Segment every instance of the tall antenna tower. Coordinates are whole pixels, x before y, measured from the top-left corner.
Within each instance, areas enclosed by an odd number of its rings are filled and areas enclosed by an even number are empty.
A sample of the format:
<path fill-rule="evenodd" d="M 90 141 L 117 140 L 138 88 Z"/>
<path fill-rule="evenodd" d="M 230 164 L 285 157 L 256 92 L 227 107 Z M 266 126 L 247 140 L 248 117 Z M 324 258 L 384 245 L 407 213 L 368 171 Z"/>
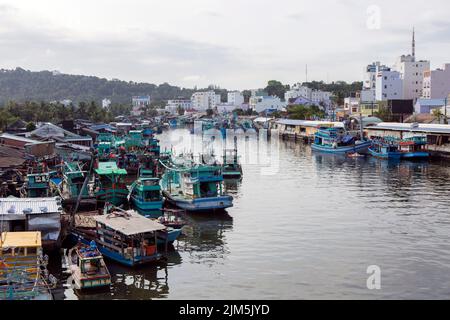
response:
<path fill-rule="evenodd" d="M 412 56 L 415 62 L 415 51 L 416 47 L 415 42 L 415 29 L 413 26 L 412 42 Z"/>

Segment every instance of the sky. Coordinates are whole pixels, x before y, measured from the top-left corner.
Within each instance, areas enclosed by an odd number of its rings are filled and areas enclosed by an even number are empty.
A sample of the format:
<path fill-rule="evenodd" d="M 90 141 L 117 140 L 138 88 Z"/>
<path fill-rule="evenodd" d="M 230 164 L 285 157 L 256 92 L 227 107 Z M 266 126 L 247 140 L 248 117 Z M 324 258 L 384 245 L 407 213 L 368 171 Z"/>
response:
<path fill-rule="evenodd" d="M 378 0 L 171 0 L 0 0 L 0 68 L 9 69 L 19 67 L 33 71 L 54 70 L 70 74 L 79 74 L 158 84 L 166 82 L 183 87 L 205 87 L 212 84 L 229 89 L 261 88 L 270 80 L 275 79 L 287 84 L 306 81 L 306 64 L 309 80 L 338 81 L 362 81 L 365 66 L 375 60 L 392 66 L 397 57 L 411 52 L 412 27 L 416 29 L 416 57 L 431 60 L 432 69 L 450 61 L 450 2 L 446 0 L 427 0 L 425 7 L 423 1 L 409 0 L 406 6 L 404 1 Z"/>

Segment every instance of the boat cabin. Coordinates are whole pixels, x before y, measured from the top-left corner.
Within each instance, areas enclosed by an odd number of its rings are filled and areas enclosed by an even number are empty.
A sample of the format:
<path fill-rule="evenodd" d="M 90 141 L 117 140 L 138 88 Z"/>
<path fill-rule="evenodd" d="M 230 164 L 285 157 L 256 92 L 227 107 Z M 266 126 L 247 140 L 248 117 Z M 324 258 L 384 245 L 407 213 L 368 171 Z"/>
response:
<path fill-rule="evenodd" d="M 96 223 L 96 242 L 99 249 L 102 254 L 107 257 L 129 266 L 133 266 L 161 260 L 162 256 L 158 251 L 157 243 L 159 238 L 168 239 L 167 235 L 167 231 L 165 226 L 153 220 L 145 218 L 133 210 L 123 212 L 114 212 L 106 215 L 94 216 L 93 218 Z"/>
<path fill-rule="evenodd" d="M 29 197 L 48 197 L 50 192 L 50 177 L 49 173 L 38 173 L 34 174 L 27 174 L 27 180 L 25 184 L 26 196 Z"/>

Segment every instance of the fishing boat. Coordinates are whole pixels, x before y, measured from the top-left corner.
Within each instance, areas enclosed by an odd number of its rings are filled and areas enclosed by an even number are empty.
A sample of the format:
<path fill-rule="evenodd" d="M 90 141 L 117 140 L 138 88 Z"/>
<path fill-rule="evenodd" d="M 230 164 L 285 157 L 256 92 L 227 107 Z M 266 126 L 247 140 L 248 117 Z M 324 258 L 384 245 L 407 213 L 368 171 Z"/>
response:
<path fill-rule="evenodd" d="M 371 145 L 368 150 L 370 154 L 371 155 L 377 158 L 386 159 L 392 159 L 399 160 L 401 157 L 401 152 L 399 152 L 397 144 L 383 139 L 373 139 Z"/>
<path fill-rule="evenodd" d="M 326 127 L 320 127 L 317 131 L 314 136 L 314 141 L 311 146 L 312 150 L 327 153 L 345 154 L 350 153 L 361 153 L 366 152 L 371 145 L 371 141 L 365 140 L 358 140 L 352 135 L 347 134 L 343 128 L 338 128 L 334 127 L 330 128 Z"/>
<path fill-rule="evenodd" d="M 167 201 L 180 208 L 190 211 L 208 211 L 227 208 L 233 206 L 233 197 L 226 194 L 223 190 L 223 178 L 221 166 L 200 164 L 191 162 L 187 159 L 183 159 L 189 161 L 173 162 L 168 166 L 164 165 L 166 169 L 161 179 L 161 183 L 163 194 Z"/>
<path fill-rule="evenodd" d="M 56 279 L 52 276 L 46 277 L 47 272 L 46 268 L 48 261 L 42 254 L 41 232 L 36 231 L 31 232 L 3 232 L 0 236 L 0 300 L 53 300 L 53 296 L 51 292 L 49 282 L 55 283 Z"/>
<path fill-rule="evenodd" d="M 96 243 L 97 247 L 104 257 L 108 258 L 124 265 L 132 267 L 140 265 L 159 261 L 163 259 L 163 255 L 158 250 L 158 240 L 164 241 L 167 249 L 168 240 L 167 227 L 151 219 L 146 218 L 132 210 L 125 211 L 121 210 L 114 210 L 113 212 L 102 215 L 91 216 L 95 224 L 95 228 L 77 228 L 73 230 L 73 234 L 80 239 L 80 241 L 88 246 L 93 239 Z"/>
<path fill-rule="evenodd" d="M 46 197 L 50 197 L 50 175 L 47 171 L 42 173 L 27 174 L 26 179 L 21 191 L 21 196 L 31 198 Z"/>
<path fill-rule="evenodd" d="M 430 155 L 426 148 L 427 142 L 426 137 L 420 136 L 414 136 L 408 138 L 400 139 L 393 137 L 379 137 L 372 140 L 372 144 L 369 149 L 369 153 L 373 156 L 378 158 L 387 159 L 407 159 L 411 160 L 416 159 L 427 159 Z"/>
<path fill-rule="evenodd" d="M 401 151 L 401 159 L 425 159 L 430 157 L 430 153 L 426 150 L 427 142 L 427 136 L 412 136 L 414 137 L 405 138 L 398 142 L 399 148 L 400 153 Z"/>
<path fill-rule="evenodd" d="M 124 182 L 124 178 L 127 174 L 127 171 L 124 169 L 119 169 L 115 162 L 99 162 L 98 167 L 95 171 L 94 193 L 98 201 L 103 202 L 103 203 L 108 202 L 118 206 L 126 202 L 128 193 L 128 190 Z"/>
<path fill-rule="evenodd" d="M 128 197 L 132 205 L 139 213 L 148 218 L 159 218 L 162 214 L 163 199 L 161 191 L 161 187 L 159 184 L 159 179 L 154 177 L 146 177 L 140 176 L 130 187 L 130 193 Z M 141 173 L 145 174 L 146 170 Z"/>
<path fill-rule="evenodd" d="M 223 153 L 222 174 L 224 179 L 241 179 L 242 177 L 242 169 L 241 165 L 239 161 L 237 150 L 237 141 L 235 138 L 235 145 L 234 149 L 225 149 Z"/>
<path fill-rule="evenodd" d="M 73 163 L 65 162 L 63 168 L 63 179 L 61 188 L 62 190 L 62 198 L 66 200 L 73 200 L 79 197 L 81 192 L 81 198 L 88 198 L 89 196 L 88 188 L 82 188 L 86 178 L 87 171 L 82 170 L 79 163 Z"/>
<path fill-rule="evenodd" d="M 108 287 L 111 283 L 111 276 L 101 254 L 96 245 L 95 241 L 91 241 L 89 245 L 85 245 L 80 243 L 68 251 L 66 259 L 69 271 L 71 272 L 75 289 L 80 290 L 104 287 Z"/>

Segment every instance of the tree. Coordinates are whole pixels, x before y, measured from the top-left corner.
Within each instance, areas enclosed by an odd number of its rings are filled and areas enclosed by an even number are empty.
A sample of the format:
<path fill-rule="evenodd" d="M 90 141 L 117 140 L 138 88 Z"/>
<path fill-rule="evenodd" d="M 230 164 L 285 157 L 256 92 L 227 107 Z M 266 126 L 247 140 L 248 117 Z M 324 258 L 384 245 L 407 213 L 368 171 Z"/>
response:
<path fill-rule="evenodd" d="M 210 108 L 209 107 L 206 111 L 207 116 L 213 116 L 214 113 L 213 109 Z"/>
<path fill-rule="evenodd" d="M 36 129 L 36 125 L 32 122 L 28 122 L 26 126 L 26 131 L 29 132 L 30 132 Z"/>
<path fill-rule="evenodd" d="M 177 108 L 177 112 L 179 116 L 184 115 L 185 111 L 183 107 L 179 106 Z"/>
<path fill-rule="evenodd" d="M 280 82 L 276 80 L 270 80 L 264 90 L 268 93 L 269 96 L 276 96 L 283 100 L 284 100 L 284 97 L 285 93 L 289 88 L 289 86 L 288 85 L 284 85 Z"/>
<path fill-rule="evenodd" d="M 288 117 L 291 119 L 305 120 L 310 119 L 323 119 L 325 116 L 325 112 L 319 108 L 320 107 L 314 105 L 310 106 L 300 105 L 293 105 L 288 108 Z"/>

